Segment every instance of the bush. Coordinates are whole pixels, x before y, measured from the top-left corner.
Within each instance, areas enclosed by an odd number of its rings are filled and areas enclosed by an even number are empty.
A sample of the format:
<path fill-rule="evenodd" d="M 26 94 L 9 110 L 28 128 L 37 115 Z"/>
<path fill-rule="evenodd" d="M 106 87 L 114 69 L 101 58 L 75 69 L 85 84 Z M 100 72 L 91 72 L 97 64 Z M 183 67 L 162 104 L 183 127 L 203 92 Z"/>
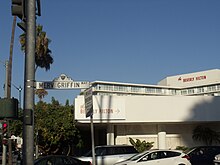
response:
<path fill-rule="evenodd" d="M 177 145 L 176 150 L 186 151 L 188 148 L 189 147 L 183 146 L 178 146 Z"/>
<path fill-rule="evenodd" d="M 129 137 L 129 140 L 130 142 L 139 153 L 150 149 L 154 146 L 153 145 L 154 142 L 146 142 L 145 140 L 141 142 L 139 139 L 136 139 L 136 143 L 132 138 Z"/>

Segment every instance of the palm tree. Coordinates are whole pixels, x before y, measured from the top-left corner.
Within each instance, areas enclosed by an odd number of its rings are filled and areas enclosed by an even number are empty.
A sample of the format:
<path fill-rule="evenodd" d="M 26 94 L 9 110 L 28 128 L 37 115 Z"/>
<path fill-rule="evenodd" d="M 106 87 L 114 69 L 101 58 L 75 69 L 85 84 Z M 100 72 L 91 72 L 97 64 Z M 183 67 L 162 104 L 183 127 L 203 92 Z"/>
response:
<path fill-rule="evenodd" d="M 193 137 L 192 135 L 193 140 L 198 141 L 204 142 L 207 145 L 212 145 L 214 141 L 215 142 L 220 143 L 220 134 L 217 132 L 207 127 L 204 127 L 200 125 L 201 126 L 197 126 L 193 131 Z"/>
<path fill-rule="evenodd" d="M 35 71 L 36 71 L 38 67 L 43 68 L 47 71 L 50 69 L 50 66 L 53 62 L 53 57 L 51 55 L 51 51 L 48 46 L 51 41 L 49 38 L 47 38 L 46 32 L 43 31 L 43 26 L 41 25 L 37 25 L 36 30 L 36 42 L 35 59 L 35 65 L 36 63 Z M 20 39 L 21 49 L 24 53 L 25 50 L 25 41 L 26 34 L 24 33 L 20 35 Z"/>
<path fill-rule="evenodd" d="M 50 66 L 53 62 L 53 58 L 51 55 L 51 50 L 48 48 L 49 44 L 52 41 L 48 38 L 47 37 L 46 32 L 43 31 L 43 26 L 41 25 L 37 25 L 36 30 L 36 42 L 35 59 L 35 65 L 36 63 L 35 71 L 36 71 L 38 67 L 43 68 L 47 71 L 50 69 Z M 42 100 L 48 93 L 45 89 L 41 90 L 37 89 L 35 92 L 36 95 L 38 96 L 40 101 L 42 101 Z M 25 51 L 25 41 L 26 34 L 24 33 L 22 34 L 21 34 L 19 38 L 20 38 L 21 49 L 24 53 Z"/>
<path fill-rule="evenodd" d="M 47 94 L 48 96 L 48 92 L 44 89 L 39 89 L 35 91 L 35 93 L 38 97 L 40 102 L 41 100 L 42 102 L 42 100 Z"/>

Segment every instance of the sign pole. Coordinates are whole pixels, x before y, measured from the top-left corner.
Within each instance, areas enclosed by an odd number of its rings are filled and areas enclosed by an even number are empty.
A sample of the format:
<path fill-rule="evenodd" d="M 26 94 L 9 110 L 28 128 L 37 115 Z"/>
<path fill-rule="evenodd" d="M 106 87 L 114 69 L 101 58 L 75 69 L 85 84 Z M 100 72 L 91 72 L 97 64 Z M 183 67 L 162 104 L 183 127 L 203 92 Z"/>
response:
<path fill-rule="evenodd" d="M 91 127 L 91 135 L 92 149 L 92 161 L 93 159 L 92 164 L 95 165 L 96 165 L 95 152 L 94 136 L 94 131 L 93 118 L 93 113 L 90 117 Z"/>
<path fill-rule="evenodd" d="M 94 132 L 93 117 L 93 94 L 92 87 L 89 88 L 84 91 L 85 107 L 86 117 L 90 117 L 91 129 L 91 134 L 92 150 L 92 164 L 95 165 L 96 165 L 95 155 L 95 151 L 94 136 Z"/>

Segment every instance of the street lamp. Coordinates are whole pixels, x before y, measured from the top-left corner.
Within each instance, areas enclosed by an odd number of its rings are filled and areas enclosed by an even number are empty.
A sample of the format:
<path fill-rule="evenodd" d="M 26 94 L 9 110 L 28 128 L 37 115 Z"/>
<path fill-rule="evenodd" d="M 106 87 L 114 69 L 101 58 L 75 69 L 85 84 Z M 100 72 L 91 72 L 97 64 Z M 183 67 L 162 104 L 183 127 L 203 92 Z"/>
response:
<path fill-rule="evenodd" d="M 21 108 L 21 92 L 22 90 L 21 85 L 18 87 L 12 83 L 13 86 L 18 90 L 19 94 L 19 111 Z"/>
<path fill-rule="evenodd" d="M 5 68 L 6 66 L 5 62 L 4 62 L 0 60 L 0 64 L 1 62 L 4 66 Z"/>

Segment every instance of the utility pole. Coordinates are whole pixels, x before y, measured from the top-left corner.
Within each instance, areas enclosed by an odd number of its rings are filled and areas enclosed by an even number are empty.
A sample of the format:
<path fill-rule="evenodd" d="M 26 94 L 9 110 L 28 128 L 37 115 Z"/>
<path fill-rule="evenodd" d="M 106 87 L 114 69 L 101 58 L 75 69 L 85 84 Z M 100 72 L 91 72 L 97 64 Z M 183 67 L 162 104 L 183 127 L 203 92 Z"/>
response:
<path fill-rule="evenodd" d="M 41 0 L 12 0 L 12 15 L 20 18 L 21 22 L 17 24 L 26 34 L 25 37 L 25 51 L 24 86 L 24 102 L 23 107 L 24 105 L 23 112 L 23 148 L 22 146 L 23 152 L 22 151 L 23 158 L 23 165 L 33 165 L 34 163 L 34 105 L 35 71 L 35 59 L 36 29 L 36 15 L 41 16 L 40 1 Z M 36 14 L 36 8 L 38 12 Z"/>
<path fill-rule="evenodd" d="M 36 31 L 36 18 L 35 14 L 36 8 L 36 1 L 34 0 L 26 0 L 25 2 L 26 24 L 26 33 L 25 54 L 25 59 L 24 80 L 24 105 L 23 126 L 23 137 L 24 141 L 23 146 L 23 165 L 33 165 L 34 163 L 34 97 L 35 75 L 35 47 L 36 39 L 35 35 Z"/>
<path fill-rule="evenodd" d="M 4 91 L 5 93 L 4 94 L 6 99 L 8 96 L 8 61 L 5 62 L 5 66 L 6 74 L 5 72 L 6 76 L 5 74 L 5 80 Z M 3 147 L 2 158 L 2 165 L 6 165 L 7 159 L 6 161 L 7 155 L 7 144 L 3 143 Z"/>

